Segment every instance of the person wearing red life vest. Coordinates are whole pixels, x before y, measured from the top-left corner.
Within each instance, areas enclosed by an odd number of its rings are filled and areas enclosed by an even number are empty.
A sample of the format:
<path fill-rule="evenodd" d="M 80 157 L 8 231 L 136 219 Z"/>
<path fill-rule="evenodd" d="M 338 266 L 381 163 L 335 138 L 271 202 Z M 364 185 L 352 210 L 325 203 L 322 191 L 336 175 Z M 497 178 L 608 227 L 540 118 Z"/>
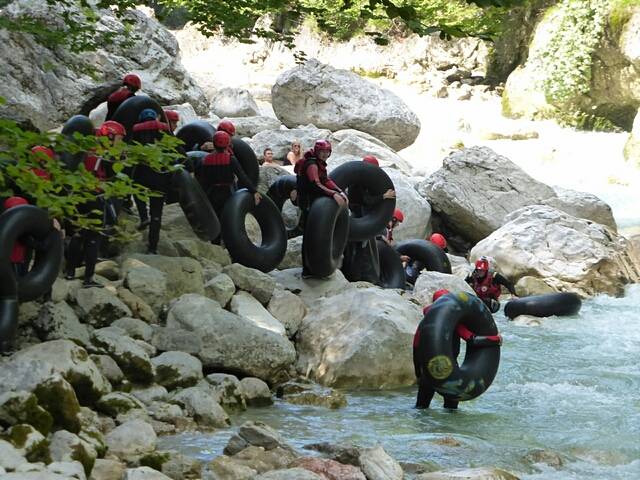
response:
<path fill-rule="evenodd" d="M 168 172 L 156 171 L 147 164 L 141 163 L 134 167 L 132 177 L 135 182 L 153 191 L 155 195 L 150 197 L 147 209 L 147 203 L 137 198 L 134 199 L 139 214 L 140 222 L 138 228 L 141 232 L 149 226 L 147 254 L 156 254 L 160 236 L 162 215 L 165 199 L 170 187 L 171 176 Z M 153 109 L 143 109 L 139 115 L 137 123 L 133 125 L 131 139 L 143 145 L 153 144 L 158 141 L 166 134 L 170 134 L 170 129 L 168 124 L 158 120 L 158 113 Z"/>
<path fill-rule="evenodd" d="M 120 105 L 129 98 L 135 96 L 136 92 L 141 89 L 141 81 L 140 77 L 134 74 L 126 74 L 123 79 L 122 86 L 108 97 L 107 102 L 107 114 L 105 119 L 106 121 L 111 120 L 115 112 Z"/>
<path fill-rule="evenodd" d="M 487 306 L 492 313 L 496 313 L 500 307 L 499 298 L 502 292 L 502 285 L 513 295 L 517 296 L 512 283 L 499 273 L 495 272 L 490 269 L 490 264 L 489 259 L 483 256 L 476 261 L 474 271 L 466 277 L 465 281 L 471 286 L 476 294 Z"/>
<path fill-rule="evenodd" d="M 180 119 L 179 113 L 177 111 L 173 110 L 165 109 L 164 112 L 166 119 L 167 120 L 170 132 L 174 133 L 177 128 L 177 125 Z"/>
<path fill-rule="evenodd" d="M 17 240 L 14 245 L 10 257 L 10 261 L 13 265 L 17 277 L 23 276 L 28 272 L 27 257 L 27 247 L 21 240 Z M 13 196 L 6 199 L 3 203 L 4 210 L 8 210 L 23 205 L 28 205 L 29 203 L 25 198 L 18 196 Z"/>
<path fill-rule="evenodd" d="M 301 210 L 300 227 L 304 229 L 314 227 L 307 224 L 307 218 L 312 205 L 316 199 L 324 197 L 332 198 L 339 206 L 348 205 L 347 195 L 329 178 L 327 170 L 327 160 L 331 154 L 332 150 L 330 142 L 323 140 L 319 140 L 314 143 L 314 148 L 307 151 L 302 160 L 296 163 L 294 170 L 297 180 L 298 206 Z M 302 275 L 304 279 L 312 276 L 305 262 L 304 245 L 303 241 L 303 270 Z"/>
<path fill-rule="evenodd" d="M 419 385 L 415 408 L 422 409 L 428 408 L 436 391 L 426 382 L 427 378 L 424 371 L 426 363 L 425 353 L 422 346 L 421 341 L 425 334 L 424 332 L 427 320 L 427 315 L 431 307 L 438 299 L 450 293 L 446 288 L 435 291 L 432 297 L 432 305 L 426 306 L 423 310 L 423 319 L 418 326 L 413 339 L 413 360 L 415 373 Z M 496 344 L 501 345 L 502 341 L 501 335 L 489 336 L 477 336 L 462 324 L 458 324 L 455 330 L 455 334 L 453 340 L 453 354 L 456 358 L 460 351 L 460 339 L 466 340 L 468 346 L 478 345 L 479 346 L 484 346 Z M 459 401 L 444 396 L 444 408 L 451 409 L 457 409 Z"/>
<path fill-rule="evenodd" d="M 67 234 L 70 238 L 67 250 L 67 261 L 65 271 L 65 279 L 70 280 L 75 279 L 75 270 L 84 263 L 85 269 L 83 281 L 83 288 L 102 287 L 102 285 L 94 280 L 95 266 L 97 262 L 100 245 L 100 230 L 104 225 L 104 217 L 105 201 L 102 190 L 98 188 L 93 199 L 78 205 L 78 212 L 85 217 L 95 221 L 95 229 L 84 228 L 79 230 L 68 222 L 65 228 Z M 111 167 L 109 162 L 92 152 L 88 152 L 83 163 L 84 169 L 92 174 L 101 182 L 106 182 L 111 175 Z M 126 134 L 124 126 L 114 121 L 106 121 L 96 131 L 96 136 L 108 138 L 112 145 L 122 140 Z"/>
<path fill-rule="evenodd" d="M 237 159 L 233 155 L 230 149 L 231 137 L 224 131 L 218 130 L 213 136 L 213 151 L 207 155 L 195 166 L 195 177 L 205 192 L 216 214 L 221 218 L 226 202 L 236 190 L 238 179 L 253 194 L 256 206 L 261 200 L 261 196 L 253 186 Z"/>

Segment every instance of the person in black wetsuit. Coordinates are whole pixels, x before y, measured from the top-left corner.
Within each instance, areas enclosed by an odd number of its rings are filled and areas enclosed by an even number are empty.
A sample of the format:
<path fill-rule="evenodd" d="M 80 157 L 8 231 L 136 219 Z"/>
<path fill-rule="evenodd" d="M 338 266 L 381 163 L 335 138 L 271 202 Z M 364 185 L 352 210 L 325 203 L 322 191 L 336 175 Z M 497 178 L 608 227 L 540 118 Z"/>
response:
<path fill-rule="evenodd" d="M 373 253 L 368 240 L 355 242 L 348 242 L 344 254 L 342 268 L 345 278 L 352 282 L 361 281 L 366 281 L 375 284 L 380 284 L 380 273 L 377 260 L 372 258 Z M 380 195 L 373 195 L 365 188 L 361 186 L 355 185 L 348 189 L 349 206 L 352 216 L 357 218 L 366 215 L 370 209 L 384 200 L 395 198 L 395 190 L 391 189 Z M 369 155 L 364 157 L 362 161 L 379 169 L 379 163 L 376 157 Z"/>
<path fill-rule="evenodd" d="M 423 319 L 418 326 L 415 333 L 413 343 L 413 359 L 415 374 L 419 384 L 415 408 L 422 409 L 428 409 L 435 393 L 435 389 L 429 385 L 428 378 L 425 374 L 424 368 L 427 364 L 427 360 L 422 342 L 425 337 L 426 318 L 431 306 L 441 297 L 451 292 L 445 289 L 441 289 L 434 292 L 432 299 L 432 305 L 427 306 L 423 309 Z M 466 340 L 468 346 L 493 346 L 502 344 L 502 337 L 499 335 L 485 336 L 477 336 L 460 322 L 456 327 L 452 340 L 453 344 L 453 357 L 456 359 L 460 351 L 460 339 Z M 444 408 L 453 410 L 457 409 L 459 401 L 446 396 L 444 398 Z"/>
<path fill-rule="evenodd" d="M 123 79 L 122 86 L 108 97 L 107 102 L 107 112 L 105 121 L 111 120 L 115 112 L 120 105 L 129 98 L 135 96 L 136 92 L 141 89 L 141 81 L 140 77 L 134 74 L 127 74 Z"/>
<path fill-rule="evenodd" d="M 78 213 L 96 222 L 95 229 L 85 228 L 78 230 L 69 221 L 65 227 L 66 234 L 70 239 L 67 250 L 67 260 L 65 272 L 65 279 L 70 280 L 75 279 L 75 270 L 84 262 L 85 267 L 83 287 L 103 287 L 93 279 L 100 246 L 100 229 L 104 227 L 104 214 L 105 202 L 102 190 L 98 189 L 94 198 L 78 206 Z M 112 174 L 110 163 L 90 152 L 84 158 L 84 168 L 91 173 L 101 181 L 106 181 Z M 96 131 L 96 135 L 108 137 L 113 145 L 122 140 L 126 133 L 124 126 L 115 121 L 107 121 Z"/>
<path fill-rule="evenodd" d="M 329 178 L 327 170 L 327 162 L 332 150 L 330 142 L 322 139 L 315 142 L 314 148 L 306 152 L 303 159 L 296 164 L 294 168 L 297 179 L 297 199 L 301 214 L 299 225 L 303 230 L 312 226 L 307 224 L 307 218 L 312 205 L 315 200 L 326 196 L 332 198 L 339 206 L 348 205 L 347 195 Z M 307 266 L 305 259 L 305 247 L 303 242 L 302 250 L 303 266 L 302 277 L 306 279 L 313 277 Z"/>
<path fill-rule="evenodd" d="M 499 273 L 491 271 L 489 260 L 485 257 L 481 257 L 476 262 L 474 271 L 466 277 L 465 281 L 472 287 L 476 294 L 487 306 L 492 313 L 496 313 L 500 307 L 499 298 L 502 292 L 501 286 L 504 286 L 513 296 L 517 296 L 512 283 Z"/>
<path fill-rule="evenodd" d="M 205 156 L 195 168 L 195 177 L 205 192 L 212 206 L 220 219 L 226 202 L 237 189 L 237 179 L 246 186 L 253 195 L 257 206 L 261 200 L 261 196 L 252 184 L 238 161 L 232 154 L 230 148 L 231 138 L 225 131 L 215 131 L 213 142 L 214 151 Z"/>
<path fill-rule="evenodd" d="M 424 263 L 418 260 L 409 259 L 406 263 L 405 272 L 406 279 L 408 284 L 414 285 L 418 278 L 421 272 L 425 267 Z M 445 237 L 438 233 L 434 233 L 428 240 L 446 252 L 447 247 L 447 243 Z"/>
<path fill-rule="evenodd" d="M 170 174 L 166 172 L 159 172 L 144 164 L 139 164 L 134 167 L 132 178 L 139 184 L 154 192 L 154 196 L 150 197 L 148 210 L 145 202 L 137 198 L 135 200 L 140 219 L 139 230 L 144 230 L 148 225 L 149 229 L 147 254 L 156 254 L 160 235 L 162 215 L 165 198 L 170 187 Z M 152 109 L 145 109 L 139 114 L 138 122 L 133 127 L 132 140 L 144 145 L 154 143 L 161 139 L 163 135 L 170 133 L 169 127 L 166 123 L 157 121 L 157 112 Z"/>

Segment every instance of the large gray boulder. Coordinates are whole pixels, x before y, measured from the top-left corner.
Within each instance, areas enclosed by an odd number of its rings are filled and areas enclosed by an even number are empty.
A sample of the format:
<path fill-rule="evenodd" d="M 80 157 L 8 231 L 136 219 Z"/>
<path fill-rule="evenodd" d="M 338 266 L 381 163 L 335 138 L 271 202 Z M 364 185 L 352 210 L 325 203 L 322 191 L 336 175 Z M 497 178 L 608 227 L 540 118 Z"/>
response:
<path fill-rule="evenodd" d="M 198 387 L 190 387 L 180 391 L 173 396 L 173 401 L 185 409 L 187 413 L 193 417 L 199 425 L 206 427 L 220 428 L 224 428 L 230 425 L 229 417 L 217 401 L 215 397 L 210 390 Z"/>
<path fill-rule="evenodd" d="M 43 340 L 69 339 L 83 347 L 88 347 L 90 344 L 89 332 L 86 325 L 81 324 L 77 316 L 71 307 L 65 301 L 56 303 L 48 302 L 42 308 L 37 319 L 33 323 L 35 329 L 39 337 Z"/>
<path fill-rule="evenodd" d="M 193 293 L 204 294 L 204 276 L 202 266 L 197 260 L 187 257 L 166 257 L 159 255 L 131 255 L 130 260 L 137 260 L 166 274 L 166 291 L 167 299 L 176 298 L 185 293 Z"/>
<path fill-rule="evenodd" d="M 295 349 L 286 337 L 273 331 L 258 327 L 251 321 L 222 309 L 217 302 L 198 295 L 189 294 L 181 296 L 170 308 L 167 318 L 167 329 L 184 330 L 201 339 L 200 348 L 195 355 L 202 361 L 204 368 L 241 372 L 245 375 L 258 377 L 270 383 L 282 375 L 295 360 Z"/>
<path fill-rule="evenodd" d="M 332 298 L 318 301 L 312 305 L 297 334 L 298 368 L 323 385 L 342 388 L 350 387 L 389 388 L 414 384 L 415 378 L 410 347 L 415 330 L 421 317 L 420 309 L 394 291 L 374 288 L 349 290 Z"/>
<path fill-rule="evenodd" d="M 394 229 L 394 239 L 398 241 L 402 240 L 426 238 L 425 236 L 430 229 L 431 213 L 431 207 L 428 201 L 423 198 L 415 188 L 415 180 L 407 176 L 396 170 L 386 168 L 384 169 L 393 182 L 396 193 L 396 208 L 400 209 L 404 215 L 404 221 Z"/>
<path fill-rule="evenodd" d="M 275 270 L 270 274 L 281 287 L 290 292 L 294 292 L 307 306 L 324 297 L 332 297 L 338 295 L 354 288 L 352 284 L 346 280 L 344 276 L 340 270 L 336 270 L 329 278 L 323 279 L 303 279 L 301 275 L 303 269 L 299 268 L 291 268 L 283 270 Z"/>
<path fill-rule="evenodd" d="M 110 453 L 121 458 L 129 458 L 153 452 L 156 447 L 157 437 L 151 425 L 141 420 L 130 420 L 117 427 L 106 435 L 105 439 Z"/>
<path fill-rule="evenodd" d="M 381 88 L 352 72 L 345 70 L 338 70 L 313 59 L 281 74 L 272 88 L 272 104 L 277 117 L 288 127 L 292 128 L 301 125 L 311 123 L 320 128 L 326 128 L 334 131 L 349 128 L 360 130 L 380 139 L 392 148 L 399 150 L 412 144 L 420 132 L 420 123 L 418 117 L 399 97 L 387 90 Z"/>
<path fill-rule="evenodd" d="M 446 289 L 453 293 L 466 292 L 475 295 L 473 289 L 460 277 L 433 271 L 423 271 L 415 282 L 413 297 L 420 305 L 425 306 L 432 303 L 433 294 L 438 290 L 442 289 Z"/>
<path fill-rule="evenodd" d="M 418 186 L 418 192 L 429 201 L 433 210 L 441 219 L 449 230 L 474 243 L 486 237 L 503 225 L 505 216 L 521 207 L 542 202 L 557 195 L 550 187 L 535 180 L 507 158 L 497 154 L 487 147 L 472 147 L 450 154 L 443 162 L 443 166 Z"/>
<path fill-rule="evenodd" d="M 377 158 L 381 167 L 387 167 L 399 170 L 407 175 L 411 173 L 411 167 L 408 162 L 401 157 L 389 147 L 383 143 L 375 139 L 372 140 L 357 134 L 352 134 L 345 137 L 338 143 L 332 145 L 333 149 L 332 154 L 328 161 L 329 168 L 332 168 L 348 161 L 355 160 L 360 160 L 367 155 L 372 155 Z"/>
<path fill-rule="evenodd" d="M 152 359 L 152 362 L 156 370 L 156 382 L 170 390 L 180 387 L 188 387 L 194 385 L 203 378 L 202 367 L 202 363 L 195 357 L 187 353 L 176 351 L 168 351 Z"/>
<path fill-rule="evenodd" d="M 553 189 L 557 196 L 550 198 L 542 203 L 563 211 L 575 217 L 589 220 L 606 226 L 612 229 L 615 233 L 617 226 L 610 206 L 595 195 L 589 193 L 576 191 L 555 186 L 554 185 Z"/>
<path fill-rule="evenodd" d="M 286 334 L 285 326 L 268 311 L 264 306 L 248 293 L 243 291 L 240 291 L 232 297 L 230 304 L 230 311 L 252 322 L 258 327 L 266 329 L 282 335 Z"/>
<path fill-rule="evenodd" d="M 275 160 L 283 160 L 291 149 L 291 144 L 295 141 L 299 141 L 303 152 L 313 147 L 316 140 L 329 138 L 331 134 L 330 130 L 317 128 L 312 125 L 305 127 L 293 128 L 286 130 L 277 129 L 261 131 L 251 138 L 248 142 L 258 157 L 262 159 L 264 149 L 268 147 L 272 149 Z"/>
<path fill-rule="evenodd" d="M 127 377 L 131 380 L 144 383 L 148 383 L 154 380 L 155 374 L 155 370 L 148 353 L 141 345 L 127 335 L 124 330 L 116 327 L 109 327 L 93 331 L 92 337 L 93 343 L 114 359 Z"/>
<path fill-rule="evenodd" d="M 54 340 L 27 348 L 18 352 L 11 358 L 11 362 L 27 364 L 31 362 L 41 362 L 51 365 L 52 371 L 61 374 L 74 388 L 79 398 L 88 402 L 96 400 L 101 396 L 111 391 L 111 385 L 83 348 L 68 340 Z"/>
<path fill-rule="evenodd" d="M 276 130 L 280 128 L 281 124 L 279 120 L 275 118 L 266 116 L 256 115 L 250 116 L 243 116 L 225 117 L 221 120 L 227 120 L 232 122 L 236 129 L 236 135 L 240 137 L 252 137 L 264 130 Z"/>
<path fill-rule="evenodd" d="M 239 88 L 225 87 L 216 92 L 211 101 L 211 109 L 213 113 L 219 117 L 245 117 L 254 116 L 259 114 L 259 109 L 252 95 L 248 90 Z"/>
<path fill-rule="evenodd" d="M 173 35 L 158 22 L 138 10 L 130 10 L 124 17 L 133 24 L 126 27 L 110 9 L 96 11 L 99 31 L 109 31 L 115 35 L 112 41 L 102 43 L 96 51 L 74 55 L 64 48 L 47 48 L 37 43 L 31 35 L 4 29 L 0 30 L 0 55 L 3 59 L 3 67 L 0 73 L 0 95 L 7 100 L 6 105 L 0 106 L 0 116 L 12 118 L 43 130 L 53 129 L 77 113 L 87 113 L 106 99 L 107 95 L 120 86 L 123 75 L 133 71 L 141 77 L 144 92 L 167 104 L 190 102 L 200 114 L 206 113 L 207 105 L 203 92 L 181 65 L 178 44 Z M 41 21 L 52 29 L 64 27 L 63 12 L 67 9 L 59 2 L 35 2 L 28 0 L 18 0 L 5 7 L 2 14 L 10 18 L 28 17 L 34 21 Z M 123 50 L 124 32 L 130 28 L 136 35 L 129 35 L 132 45 Z M 76 11 L 72 15 L 83 15 Z"/>
<path fill-rule="evenodd" d="M 514 212 L 505 218 L 506 224 L 475 246 L 469 255 L 472 261 L 483 255 L 492 256 L 501 272 L 514 283 L 524 277 L 537 277 L 554 290 L 575 292 L 582 296 L 590 296 L 599 293 L 614 295 L 623 294 L 625 284 L 638 282 L 640 278 L 640 262 L 629 241 L 603 225 L 576 218 L 549 206 L 533 205 Z"/>
<path fill-rule="evenodd" d="M 96 328 L 105 327 L 110 325 L 115 320 L 122 317 L 131 317 L 132 313 L 128 306 L 123 303 L 123 302 L 111 288 L 83 288 L 76 291 L 76 302 L 81 316 L 86 322 Z"/>

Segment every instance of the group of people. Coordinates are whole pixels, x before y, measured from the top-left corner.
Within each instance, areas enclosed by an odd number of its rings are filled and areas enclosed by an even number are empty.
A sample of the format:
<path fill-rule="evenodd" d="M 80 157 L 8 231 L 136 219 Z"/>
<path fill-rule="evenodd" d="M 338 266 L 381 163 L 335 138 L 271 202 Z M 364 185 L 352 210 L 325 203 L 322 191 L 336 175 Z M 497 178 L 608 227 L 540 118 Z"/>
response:
<path fill-rule="evenodd" d="M 302 145 L 300 141 L 294 140 L 291 145 L 291 147 L 284 160 L 280 161 L 274 158 L 273 148 L 268 147 L 263 150 L 263 157 L 262 164 L 267 165 L 290 166 L 295 166 L 299 161 L 303 160 L 304 156 L 302 149 Z"/>

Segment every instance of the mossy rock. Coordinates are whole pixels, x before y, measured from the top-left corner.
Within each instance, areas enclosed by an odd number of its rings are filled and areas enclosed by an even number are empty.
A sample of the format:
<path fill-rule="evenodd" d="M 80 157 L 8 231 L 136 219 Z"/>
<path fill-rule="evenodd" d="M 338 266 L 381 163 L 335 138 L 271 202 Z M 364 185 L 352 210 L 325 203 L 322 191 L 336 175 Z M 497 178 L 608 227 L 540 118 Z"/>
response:
<path fill-rule="evenodd" d="M 158 471 L 162 471 L 163 464 L 170 460 L 170 452 L 156 451 L 145 455 L 140 458 L 139 462 L 140 466 L 146 466 L 154 469 Z"/>
<path fill-rule="evenodd" d="M 23 451 L 26 459 L 30 462 L 38 462 L 51 463 L 49 447 L 49 441 L 44 437 L 42 433 L 37 430 L 32 426 L 28 424 L 19 424 L 12 427 L 0 437 L 14 445 L 18 449 Z"/>
<path fill-rule="evenodd" d="M 20 392 L 8 392 L 0 396 L 0 423 L 6 427 L 21 423 L 29 424 L 33 426 L 45 436 L 50 433 L 53 423 L 53 419 L 50 413 L 40 406 L 37 398 L 34 394 L 24 391 Z"/>
<path fill-rule="evenodd" d="M 121 414 L 126 413 L 131 410 L 138 409 L 145 409 L 144 405 L 139 400 L 128 393 L 120 392 L 112 392 L 100 398 L 96 404 L 97 409 L 101 412 L 114 418 Z"/>

